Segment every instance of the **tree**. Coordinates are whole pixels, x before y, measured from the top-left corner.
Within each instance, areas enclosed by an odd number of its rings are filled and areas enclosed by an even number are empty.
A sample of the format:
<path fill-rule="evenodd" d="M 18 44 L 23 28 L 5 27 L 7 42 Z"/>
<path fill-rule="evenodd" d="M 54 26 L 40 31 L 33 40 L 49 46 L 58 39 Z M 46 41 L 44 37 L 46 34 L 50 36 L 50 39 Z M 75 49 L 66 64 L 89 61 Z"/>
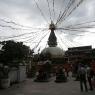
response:
<path fill-rule="evenodd" d="M 16 42 L 12 40 L 8 40 L 10 41 L 6 41 L 0 42 L 2 45 L 3 45 L 1 50 L 0 53 L 0 62 L 5 63 L 5 64 L 12 63 L 14 61 L 23 61 L 23 59 L 24 59 L 30 55 L 31 53 L 31 51 L 29 47 L 25 45 L 23 45 L 23 42 Z"/>

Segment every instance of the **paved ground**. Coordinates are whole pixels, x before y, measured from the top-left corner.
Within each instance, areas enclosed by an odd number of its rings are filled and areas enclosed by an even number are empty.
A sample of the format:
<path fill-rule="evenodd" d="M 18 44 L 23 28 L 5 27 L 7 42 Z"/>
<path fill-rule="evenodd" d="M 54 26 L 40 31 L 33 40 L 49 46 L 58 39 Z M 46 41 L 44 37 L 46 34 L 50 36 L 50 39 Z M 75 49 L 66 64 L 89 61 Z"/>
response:
<path fill-rule="evenodd" d="M 24 82 L 19 84 L 16 84 L 7 89 L 3 90 L 0 90 L 0 95 L 95 95 L 95 88 L 94 91 L 92 91 L 84 92 L 86 91 L 82 92 L 80 91 L 79 82 L 77 81 L 72 80 L 74 79 L 68 79 L 70 80 L 66 83 L 56 83 L 54 82 L 54 78 L 52 78 L 50 82 L 44 83 L 37 83 L 32 81 L 34 80 L 30 79 L 26 79 L 28 80 Z"/>

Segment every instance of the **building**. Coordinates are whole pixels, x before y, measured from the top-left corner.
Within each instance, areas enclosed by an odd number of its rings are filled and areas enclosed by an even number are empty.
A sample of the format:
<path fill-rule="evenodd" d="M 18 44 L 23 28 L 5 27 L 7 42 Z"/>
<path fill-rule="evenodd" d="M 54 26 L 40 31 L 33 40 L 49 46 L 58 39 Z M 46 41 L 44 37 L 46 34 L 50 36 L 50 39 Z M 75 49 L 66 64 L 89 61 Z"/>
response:
<path fill-rule="evenodd" d="M 85 64 L 86 65 L 91 65 L 91 66 L 95 72 L 95 49 L 92 49 L 92 46 L 80 46 L 82 47 L 77 47 L 67 48 L 69 49 L 65 52 L 65 56 L 68 58 L 68 62 L 72 64 L 73 69 L 77 69 L 78 64 L 81 63 Z"/>
<path fill-rule="evenodd" d="M 82 47 L 78 47 L 68 48 L 68 49 L 65 54 L 68 58 L 68 61 L 71 63 L 80 62 L 78 61 L 84 60 L 88 60 L 88 61 L 92 59 L 92 46 L 80 46 Z"/>

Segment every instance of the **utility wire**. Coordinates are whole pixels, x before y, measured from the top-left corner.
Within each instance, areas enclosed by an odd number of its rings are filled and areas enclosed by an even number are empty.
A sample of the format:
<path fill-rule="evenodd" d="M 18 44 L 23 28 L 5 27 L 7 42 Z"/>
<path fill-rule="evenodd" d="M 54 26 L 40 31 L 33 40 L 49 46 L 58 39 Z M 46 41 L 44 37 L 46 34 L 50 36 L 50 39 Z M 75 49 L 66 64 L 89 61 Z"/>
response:
<path fill-rule="evenodd" d="M 77 34 L 71 33 L 67 34 L 69 33 L 63 33 L 65 34 L 75 36 L 84 36 L 84 34 Z M 92 31 L 88 32 L 90 31 L 84 31 L 81 33 L 86 32 L 93 33 L 94 35 L 95 32 L 90 32 Z M 72 31 L 80 32 L 81 31 L 73 30 L 69 30 L 69 32 Z M 66 31 L 68 31 L 67 29 Z M 62 30 L 61 29 L 61 31 L 62 31 Z M 63 30 L 63 32 L 64 32 L 64 31 Z"/>
<path fill-rule="evenodd" d="M 70 0 L 67 5 L 65 9 L 59 19 L 57 20 L 56 25 L 57 25 L 66 14 L 69 9 L 74 2 L 74 0 Z"/>
<path fill-rule="evenodd" d="M 47 24 L 48 22 L 44 14 L 40 8 L 37 2 L 35 1 L 37 0 L 34 0 L 35 3 L 37 7 L 40 12 L 42 17 L 43 17 L 46 22 Z"/>
<path fill-rule="evenodd" d="M 79 33 L 77 34 L 73 33 L 70 31 L 66 30 L 66 32 L 62 31 L 64 30 L 61 30 L 63 33 L 64 34 L 72 36 L 84 36 L 84 35 Z M 68 32 L 67 33 L 67 31 L 68 31 Z M 76 30 L 76 32 L 77 32 L 77 31 Z M 71 33 L 70 34 L 70 32 L 71 32 Z"/>
<path fill-rule="evenodd" d="M 81 0 L 77 3 L 79 4 L 76 4 L 74 8 L 69 12 L 63 20 L 65 21 L 67 18 L 68 17 L 80 6 L 83 2 L 85 0 Z"/>
<path fill-rule="evenodd" d="M 22 41 L 28 39 L 28 38 L 33 38 L 33 36 L 35 36 L 35 35 L 27 36 L 26 35 L 24 37 L 22 36 L 18 38 L 15 38 L 15 37 L 14 38 L 10 38 L 10 39 L 15 39 L 15 40 L 22 40 Z M 36 34 L 37 35 L 37 34 Z M 26 36 L 26 37 L 25 37 Z"/>
<path fill-rule="evenodd" d="M 34 41 L 39 42 L 39 39 L 41 39 L 42 35 L 46 34 L 46 32 L 42 33 L 44 32 L 42 32 L 38 34 L 33 38 L 32 37 L 32 41 L 30 38 L 31 44 L 33 41 L 36 42 Z"/>
<path fill-rule="evenodd" d="M 61 16 L 62 11 L 60 11 L 60 12 L 57 19 L 56 26 Z"/>
<path fill-rule="evenodd" d="M 9 25 L 4 25 L 0 24 L 0 27 L 7 28 L 9 28 L 13 30 L 26 30 L 30 31 L 34 29 L 32 28 L 33 29 L 29 29 L 25 28 L 27 29 L 20 28 L 16 28 Z M 46 28 L 33 28 L 36 29 L 48 29 Z"/>
<path fill-rule="evenodd" d="M 55 20 L 55 0 L 53 0 L 53 20 Z"/>
<path fill-rule="evenodd" d="M 55 33 L 55 34 L 57 38 L 58 40 L 59 38 L 58 44 L 59 42 L 60 47 L 63 49 L 62 45 L 61 45 L 60 41 L 58 34 L 59 33 Z"/>
<path fill-rule="evenodd" d="M 46 34 L 46 32 L 43 33 L 39 35 L 39 36 L 34 39 L 34 41 L 38 41 L 39 43 L 39 41 L 42 37 L 42 36 Z"/>
<path fill-rule="evenodd" d="M 64 40 L 61 36 L 63 35 L 59 35 L 60 40 L 62 41 L 64 46 L 67 48 L 68 47 L 73 47 L 78 45 L 76 44 L 75 46 L 75 43 L 71 43 L 73 42 L 68 39 L 68 41 L 64 36 Z"/>
<path fill-rule="evenodd" d="M 38 47 L 42 40 L 46 37 L 49 32 L 47 33 L 42 37 L 38 43 L 34 48 L 34 49 Z"/>
<path fill-rule="evenodd" d="M 66 16 L 71 8 L 73 6 L 74 6 L 76 0 L 70 0 L 67 6 L 67 8 L 64 14 L 60 19 L 60 22 L 62 22 L 62 19 L 66 18 Z"/>
<path fill-rule="evenodd" d="M 25 36 L 31 34 L 39 33 L 41 31 L 37 32 L 33 32 L 25 33 L 19 35 L 9 36 L 0 36 L 1 37 L 5 38 L 3 39 L 15 38 Z M 42 31 L 44 31 L 43 29 Z"/>
<path fill-rule="evenodd" d="M 22 27 L 28 28 L 32 28 L 33 30 L 33 27 L 27 26 L 22 25 L 17 23 L 13 21 L 7 21 L 4 19 L 0 18 L 0 20 L 6 23 L 16 25 Z"/>
<path fill-rule="evenodd" d="M 64 40 L 61 36 L 63 35 L 60 36 L 61 39 L 67 47 L 73 46 L 74 45 L 70 43 L 69 40 L 67 40 L 64 36 Z"/>
<path fill-rule="evenodd" d="M 50 16 L 50 21 L 52 21 L 51 14 L 50 5 L 48 0 L 46 0 L 48 5 L 48 8 Z"/>
<path fill-rule="evenodd" d="M 65 42 L 64 44 L 62 40 L 60 37 L 60 35 L 56 37 L 59 38 L 59 39 L 66 48 L 68 48 L 68 47 Z M 61 46 L 64 51 L 64 48 L 61 44 Z M 59 34 L 57 33 L 56 31 L 57 35 Z"/>
<path fill-rule="evenodd" d="M 7 37 L 6 36 L 2 38 L 9 39 L 9 38 L 21 37 L 21 36 L 24 36 L 28 34 L 37 33 L 37 32 L 24 33 L 19 35 L 11 36 L 10 37 Z M 1 37 L 2 37 L 2 36 Z"/>
<path fill-rule="evenodd" d="M 57 28 L 57 30 L 66 30 L 73 31 L 84 32 L 89 32 L 84 30 L 75 29 L 63 28 Z"/>
<path fill-rule="evenodd" d="M 33 38 L 33 36 L 30 38 L 26 40 L 23 41 L 25 42 L 29 41 L 27 42 L 31 41 L 31 42 L 35 40 L 37 37 L 37 40 L 40 34 L 41 36 L 41 33 L 38 33 L 35 37 L 35 34 Z M 42 34 L 43 34 L 43 33 L 42 32 Z"/>
<path fill-rule="evenodd" d="M 60 35 L 60 38 L 63 44 L 66 48 L 70 47 L 67 43 L 69 42 L 64 42 L 65 38 L 64 37 L 64 41 L 61 37 Z"/>
<path fill-rule="evenodd" d="M 57 19 L 56 22 L 56 26 L 61 16 L 61 12 L 63 15 L 62 10 L 63 6 L 62 6 Z M 64 12 L 66 8 L 65 8 L 63 12 Z M 64 2 L 66 1 L 64 0 L 63 0 Z M 63 2 L 62 1 L 62 3 L 63 3 Z"/>
<path fill-rule="evenodd" d="M 76 8 L 77 8 L 81 5 L 84 0 L 80 0 L 71 10 L 71 11 L 65 14 L 65 17 L 61 18 L 59 22 L 61 24 L 64 19 L 64 22 L 67 18 L 68 17 L 71 15 L 74 10 L 76 10 Z M 69 9 L 70 9 L 70 8 L 69 7 Z"/>
<path fill-rule="evenodd" d="M 81 23 L 70 25 L 66 27 L 72 27 L 72 26 L 76 27 L 77 26 L 81 26 L 82 24 L 82 26 L 86 24 L 95 23 L 95 19 L 94 21 L 89 21 Z"/>
<path fill-rule="evenodd" d="M 73 45 L 72 41 L 68 40 L 70 39 L 67 40 L 65 36 L 64 39 L 64 41 L 62 42 L 67 43 L 65 44 L 69 47 L 71 47 L 75 46 L 75 42 Z M 63 40 L 62 37 L 61 39 Z"/>
<path fill-rule="evenodd" d="M 84 29 L 95 28 L 95 25 L 90 25 L 92 26 L 88 26 L 76 27 L 67 27 L 65 28 L 72 29 Z"/>
<path fill-rule="evenodd" d="M 23 42 L 26 42 L 29 41 L 27 42 L 35 40 L 38 36 L 39 37 L 40 32 L 39 34 L 38 32 L 38 34 L 30 36 L 24 38 Z M 19 40 L 21 40 L 20 38 Z M 28 39 L 27 40 L 27 38 L 28 38 Z"/>

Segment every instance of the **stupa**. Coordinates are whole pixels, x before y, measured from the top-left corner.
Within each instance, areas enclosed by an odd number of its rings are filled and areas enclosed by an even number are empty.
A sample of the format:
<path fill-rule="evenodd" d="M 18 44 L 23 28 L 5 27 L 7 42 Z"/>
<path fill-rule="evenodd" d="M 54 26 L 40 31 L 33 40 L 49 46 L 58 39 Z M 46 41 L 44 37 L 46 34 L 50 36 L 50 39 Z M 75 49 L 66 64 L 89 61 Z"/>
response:
<path fill-rule="evenodd" d="M 65 53 L 61 48 L 57 47 L 57 38 L 54 31 L 56 28 L 56 27 L 52 21 L 51 22 L 51 23 L 49 27 L 49 28 L 51 31 L 50 35 L 48 39 L 48 46 L 50 46 L 42 50 L 41 54 L 44 55 L 45 55 L 49 54 L 53 60 L 53 58 L 63 58 L 64 57 L 64 53 Z"/>

